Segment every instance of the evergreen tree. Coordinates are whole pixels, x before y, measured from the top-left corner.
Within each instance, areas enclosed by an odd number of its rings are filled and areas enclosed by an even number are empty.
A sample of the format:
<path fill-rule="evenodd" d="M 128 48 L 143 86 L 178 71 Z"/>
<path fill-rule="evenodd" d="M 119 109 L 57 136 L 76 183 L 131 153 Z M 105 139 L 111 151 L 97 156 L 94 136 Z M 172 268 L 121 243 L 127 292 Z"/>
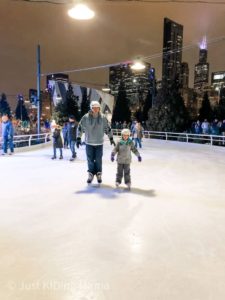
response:
<path fill-rule="evenodd" d="M 147 121 L 148 119 L 148 113 L 150 108 L 152 108 L 152 94 L 150 90 L 149 90 L 144 103 L 143 110 L 143 121 Z"/>
<path fill-rule="evenodd" d="M 18 98 L 17 106 L 16 109 L 15 113 L 16 117 L 16 119 L 23 121 L 28 121 L 29 119 L 28 113 L 26 108 L 24 102 L 23 96 L 19 95 Z"/>
<path fill-rule="evenodd" d="M 202 105 L 199 111 L 199 117 L 200 121 L 204 121 L 204 119 L 207 119 L 209 122 L 212 121 L 213 117 L 213 111 L 211 107 L 209 99 L 208 94 L 209 93 L 205 92 L 203 98 Z"/>
<path fill-rule="evenodd" d="M 187 130 L 189 120 L 188 115 L 183 99 L 180 94 L 177 87 L 173 85 L 169 90 L 165 87 L 160 90 L 157 96 L 156 101 L 156 105 L 150 109 L 149 113 L 149 117 L 148 126 L 150 130 L 157 131 L 180 132 Z"/>
<path fill-rule="evenodd" d="M 64 123 L 69 120 L 68 119 L 69 115 L 74 115 L 77 120 L 79 120 L 79 114 L 77 97 L 74 95 L 73 88 L 71 84 L 69 84 L 68 89 L 66 93 L 66 97 L 65 101 L 62 101 L 58 102 L 54 109 L 53 114 L 53 120 L 54 118 L 56 122 L 62 125 Z"/>
<path fill-rule="evenodd" d="M 85 87 L 81 87 L 82 96 L 81 109 L 81 117 L 87 113 L 90 109 L 90 102 L 89 98 L 87 94 L 87 88 Z"/>
<path fill-rule="evenodd" d="M 68 113 L 68 115 L 74 115 L 77 121 L 78 119 L 79 121 L 79 111 L 77 98 L 74 94 L 72 85 L 70 84 L 69 83 L 68 89 L 66 94 L 66 98 Z"/>
<path fill-rule="evenodd" d="M 0 101 L 0 115 L 6 114 L 10 115 L 11 114 L 11 110 L 9 104 L 8 104 L 6 95 L 3 93 L 2 93 Z"/>
<path fill-rule="evenodd" d="M 128 100 L 124 84 L 121 80 L 119 89 L 118 94 L 113 112 L 112 118 L 112 122 L 122 122 L 122 124 L 125 120 L 128 124 L 130 122 L 131 118 L 131 112 L 129 106 L 129 100 Z"/>
<path fill-rule="evenodd" d="M 135 113 L 135 118 L 138 122 L 142 122 L 143 120 L 143 114 L 141 110 L 142 109 L 138 109 Z"/>
<path fill-rule="evenodd" d="M 66 100 L 65 102 L 61 101 L 59 102 L 58 102 L 53 111 L 53 118 L 56 122 L 57 124 L 64 125 L 62 124 L 68 121 L 68 112 Z"/>

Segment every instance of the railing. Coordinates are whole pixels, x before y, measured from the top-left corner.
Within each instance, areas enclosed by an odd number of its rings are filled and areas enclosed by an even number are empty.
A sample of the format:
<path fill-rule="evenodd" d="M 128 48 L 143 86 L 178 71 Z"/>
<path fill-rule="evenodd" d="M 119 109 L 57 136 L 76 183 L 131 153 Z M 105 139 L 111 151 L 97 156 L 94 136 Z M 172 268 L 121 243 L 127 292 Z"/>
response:
<path fill-rule="evenodd" d="M 161 139 L 168 141 L 175 141 L 191 143 L 210 144 L 210 145 L 225 146 L 225 136 L 221 135 L 211 135 L 203 134 L 183 133 L 165 132 L 149 131 L 143 131 L 143 138 Z M 114 135 L 121 135 L 121 129 L 112 129 Z"/>
<path fill-rule="evenodd" d="M 13 139 L 14 146 L 17 148 L 20 147 L 30 147 L 34 145 L 46 143 L 51 140 L 50 137 L 51 137 L 51 133 L 42 133 L 44 134 L 40 134 L 22 135 L 15 135 Z M 1 139 L 0 144 L 2 147 L 3 140 L 2 141 Z"/>

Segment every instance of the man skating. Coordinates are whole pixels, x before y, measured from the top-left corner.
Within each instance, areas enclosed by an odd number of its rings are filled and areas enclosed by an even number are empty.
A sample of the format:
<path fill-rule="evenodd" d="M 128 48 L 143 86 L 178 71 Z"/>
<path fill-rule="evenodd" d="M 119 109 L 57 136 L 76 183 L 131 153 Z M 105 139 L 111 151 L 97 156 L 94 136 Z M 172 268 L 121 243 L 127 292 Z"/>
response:
<path fill-rule="evenodd" d="M 107 134 L 110 140 L 111 145 L 115 145 L 113 138 L 112 132 L 107 119 L 105 115 L 101 113 L 100 108 L 100 103 L 97 101 L 92 101 L 90 106 L 91 110 L 86 114 L 82 118 L 78 126 L 77 145 L 78 149 L 81 144 L 81 136 L 83 132 L 85 132 L 85 136 L 86 152 L 88 168 L 88 176 L 87 183 L 90 184 L 93 180 L 94 176 L 96 175 L 98 183 L 102 183 L 102 166 L 103 146 L 104 134 Z"/>

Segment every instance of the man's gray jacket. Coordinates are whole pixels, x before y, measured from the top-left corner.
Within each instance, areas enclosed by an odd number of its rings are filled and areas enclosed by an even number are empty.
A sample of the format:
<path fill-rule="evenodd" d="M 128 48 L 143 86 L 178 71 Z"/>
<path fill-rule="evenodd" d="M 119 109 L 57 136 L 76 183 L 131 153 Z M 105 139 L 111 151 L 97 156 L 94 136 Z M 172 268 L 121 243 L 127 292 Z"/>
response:
<path fill-rule="evenodd" d="M 112 132 L 107 119 L 105 115 L 100 112 L 98 114 L 95 118 L 91 110 L 90 112 L 89 112 L 83 116 L 79 123 L 78 128 L 78 132 L 77 137 L 81 137 L 83 132 L 85 132 L 85 143 L 89 145 L 97 146 L 98 145 L 102 145 L 104 140 L 104 134 L 107 134 L 109 138 L 113 138 Z"/>

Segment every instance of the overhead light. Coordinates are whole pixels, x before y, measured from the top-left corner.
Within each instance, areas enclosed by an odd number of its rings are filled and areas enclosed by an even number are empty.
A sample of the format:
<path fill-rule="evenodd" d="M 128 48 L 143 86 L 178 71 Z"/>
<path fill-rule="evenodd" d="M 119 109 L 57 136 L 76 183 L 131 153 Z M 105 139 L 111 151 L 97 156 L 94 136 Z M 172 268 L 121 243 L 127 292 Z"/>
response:
<path fill-rule="evenodd" d="M 103 93 L 104 92 L 110 92 L 110 90 L 111 90 L 107 84 L 102 88 Z"/>
<path fill-rule="evenodd" d="M 68 14 L 71 18 L 79 20 L 87 20 L 93 18 L 95 15 L 94 11 L 91 10 L 87 5 L 83 4 L 78 4 L 73 7 L 73 8 L 68 11 Z"/>
<path fill-rule="evenodd" d="M 138 61 L 134 62 L 134 63 L 131 67 L 131 69 L 136 70 L 142 70 L 146 68 L 146 67 L 142 62 Z"/>

